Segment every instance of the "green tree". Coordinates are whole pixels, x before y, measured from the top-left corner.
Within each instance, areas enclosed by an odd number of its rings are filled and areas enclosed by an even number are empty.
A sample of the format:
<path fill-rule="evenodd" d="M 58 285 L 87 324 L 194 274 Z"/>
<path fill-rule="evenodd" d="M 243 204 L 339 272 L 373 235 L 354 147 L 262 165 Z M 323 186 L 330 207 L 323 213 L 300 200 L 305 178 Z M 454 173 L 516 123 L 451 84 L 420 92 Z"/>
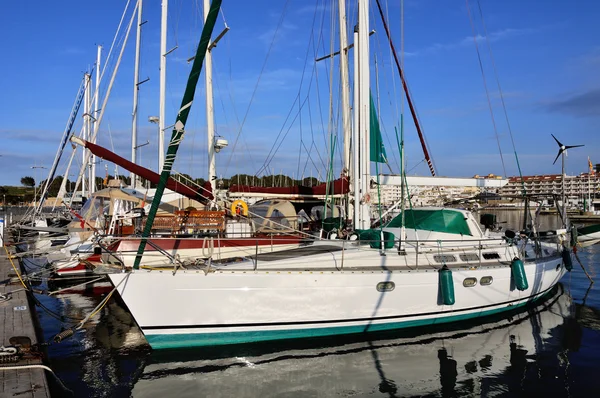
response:
<path fill-rule="evenodd" d="M 52 181 L 49 187 L 48 192 L 48 197 L 56 197 L 60 189 L 61 183 L 62 185 L 63 177 L 59 176 L 52 180 Z M 46 179 L 40 183 L 40 188 L 43 188 L 46 183 Z M 67 180 L 67 183 L 69 183 L 69 180 Z"/>
<path fill-rule="evenodd" d="M 302 180 L 302 185 L 311 187 L 314 186 L 319 185 L 320 183 L 318 179 L 314 177 L 307 177 Z"/>
<path fill-rule="evenodd" d="M 26 177 L 22 177 L 20 181 L 22 185 L 28 187 L 32 188 L 35 187 L 35 180 L 33 177 L 29 176 L 24 176 Z"/>

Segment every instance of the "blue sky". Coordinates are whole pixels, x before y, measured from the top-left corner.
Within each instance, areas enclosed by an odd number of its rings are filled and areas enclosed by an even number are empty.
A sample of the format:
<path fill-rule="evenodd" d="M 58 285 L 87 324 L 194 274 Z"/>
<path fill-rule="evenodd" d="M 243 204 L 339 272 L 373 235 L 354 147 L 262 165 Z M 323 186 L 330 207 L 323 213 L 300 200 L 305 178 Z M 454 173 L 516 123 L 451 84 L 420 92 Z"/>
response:
<path fill-rule="evenodd" d="M 558 150 L 551 133 L 567 145 L 586 144 L 569 152 L 566 171 L 571 174 L 587 171 L 587 157 L 600 164 L 599 126 L 600 116 L 600 27 L 600 3 L 593 1 L 517 1 L 481 0 L 487 40 L 476 0 L 469 1 L 498 135 L 493 126 L 466 5 L 463 0 L 405 0 L 405 72 L 439 176 L 469 176 L 488 173 L 516 175 L 518 171 L 489 51 L 490 44 L 523 174 L 560 173 L 560 162 L 551 165 Z M 217 162 L 218 174 L 226 177 L 239 173 L 263 175 L 282 172 L 291 176 L 323 176 L 328 157 L 328 131 L 339 132 L 338 60 L 315 63 L 313 59 L 339 47 L 331 39 L 331 4 L 338 1 L 225 0 L 215 31 L 220 32 L 226 23 L 232 29 L 214 51 L 216 133 L 229 140 L 229 147 L 220 153 Z M 58 2 L 2 2 L 0 26 L 3 56 L 0 65 L 0 185 L 19 185 L 20 178 L 29 174 L 40 181 L 46 171 L 31 166 L 51 166 L 84 71 L 95 62 L 97 44 L 103 45 L 106 57 L 126 1 L 87 2 L 65 0 Z M 148 123 L 148 116 L 158 114 L 160 1 L 145 1 L 140 80 L 151 78 L 140 87 L 139 143 L 151 142 L 139 150 L 140 164 L 156 170 L 156 126 Z M 194 1 L 170 1 L 168 48 L 178 47 L 168 58 L 167 125 L 174 122 L 190 67 L 186 61 L 193 53 L 201 32 L 201 9 Z M 130 157 L 134 37 L 130 37 L 99 134 L 98 142 L 125 157 Z M 398 172 L 394 126 L 399 124 L 400 88 L 376 9 L 372 5 L 372 22 L 377 33 L 371 37 L 372 61 L 377 57 L 379 85 L 372 74 L 372 91 L 380 96 L 382 125 L 392 170 Z M 204 81 L 202 76 L 175 170 L 197 177 L 207 177 Z M 428 174 L 410 115 L 405 107 L 406 150 L 409 174 Z M 400 47 L 400 12 L 397 0 L 387 5 L 396 47 Z M 349 4 L 350 27 L 355 24 L 356 5 Z M 329 117 L 330 78 L 333 82 L 332 123 Z M 59 171 L 63 174 L 70 149 L 65 154 Z M 339 171 L 339 142 L 333 158 Z M 97 175 L 104 176 L 105 162 L 99 163 Z M 100 92 L 105 95 L 109 78 L 104 79 Z M 502 149 L 505 167 L 501 162 L 497 139 Z M 82 123 L 79 116 L 74 130 L 78 132 Z M 130 19 L 131 6 L 124 19 Z M 112 175 L 115 166 L 107 165 Z"/>

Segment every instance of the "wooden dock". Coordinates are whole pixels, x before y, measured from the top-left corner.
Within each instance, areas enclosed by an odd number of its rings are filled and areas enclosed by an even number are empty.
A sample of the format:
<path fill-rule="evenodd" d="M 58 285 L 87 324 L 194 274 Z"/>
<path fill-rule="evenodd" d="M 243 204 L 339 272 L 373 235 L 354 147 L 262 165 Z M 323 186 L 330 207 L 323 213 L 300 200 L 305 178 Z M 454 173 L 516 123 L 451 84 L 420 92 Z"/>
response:
<path fill-rule="evenodd" d="M 50 397 L 50 393 L 46 371 L 39 365 L 43 365 L 42 356 L 36 349 L 41 330 L 39 329 L 37 315 L 35 307 L 17 276 L 14 266 L 20 272 L 18 259 L 8 259 L 4 246 L 0 248 L 0 325 L 0 345 L 1 349 L 0 354 L 0 397 L 39 398 Z M 16 355 L 10 355 L 10 349 L 15 346 L 19 348 L 20 353 Z M 23 366 L 33 366 L 27 369 Z M 19 369 L 6 369 L 8 368 L 21 368 Z"/>

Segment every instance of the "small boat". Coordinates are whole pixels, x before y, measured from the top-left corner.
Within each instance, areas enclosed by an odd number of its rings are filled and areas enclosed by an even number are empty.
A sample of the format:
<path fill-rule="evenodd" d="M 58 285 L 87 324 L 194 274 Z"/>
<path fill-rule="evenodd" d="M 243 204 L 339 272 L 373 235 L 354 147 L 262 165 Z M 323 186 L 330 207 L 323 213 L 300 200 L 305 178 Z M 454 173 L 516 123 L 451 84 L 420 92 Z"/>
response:
<path fill-rule="evenodd" d="M 577 242 L 580 247 L 585 247 L 593 245 L 600 242 L 600 224 L 591 224 L 593 225 L 588 225 L 576 228 L 577 237 L 576 235 Z"/>

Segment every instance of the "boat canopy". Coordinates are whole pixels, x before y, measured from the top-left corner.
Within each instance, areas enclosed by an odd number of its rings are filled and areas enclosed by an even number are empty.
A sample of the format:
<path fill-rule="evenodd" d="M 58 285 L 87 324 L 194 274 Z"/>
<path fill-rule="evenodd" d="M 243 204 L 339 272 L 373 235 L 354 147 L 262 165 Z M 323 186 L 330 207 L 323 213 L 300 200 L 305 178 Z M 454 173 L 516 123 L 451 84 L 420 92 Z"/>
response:
<path fill-rule="evenodd" d="M 405 211 L 405 228 L 464 235 L 472 235 L 471 231 L 465 217 L 462 212 L 448 209 L 410 209 Z M 402 227 L 402 215 L 400 214 L 390 221 L 385 227 L 388 228 L 398 228 Z"/>
<path fill-rule="evenodd" d="M 297 213 L 292 203 L 286 200 L 263 200 L 254 204 L 249 207 L 249 211 L 251 219 L 254 224 L 255 231 L 268 233 L 283 232 L 288 232 L 297 228 Z"/>

